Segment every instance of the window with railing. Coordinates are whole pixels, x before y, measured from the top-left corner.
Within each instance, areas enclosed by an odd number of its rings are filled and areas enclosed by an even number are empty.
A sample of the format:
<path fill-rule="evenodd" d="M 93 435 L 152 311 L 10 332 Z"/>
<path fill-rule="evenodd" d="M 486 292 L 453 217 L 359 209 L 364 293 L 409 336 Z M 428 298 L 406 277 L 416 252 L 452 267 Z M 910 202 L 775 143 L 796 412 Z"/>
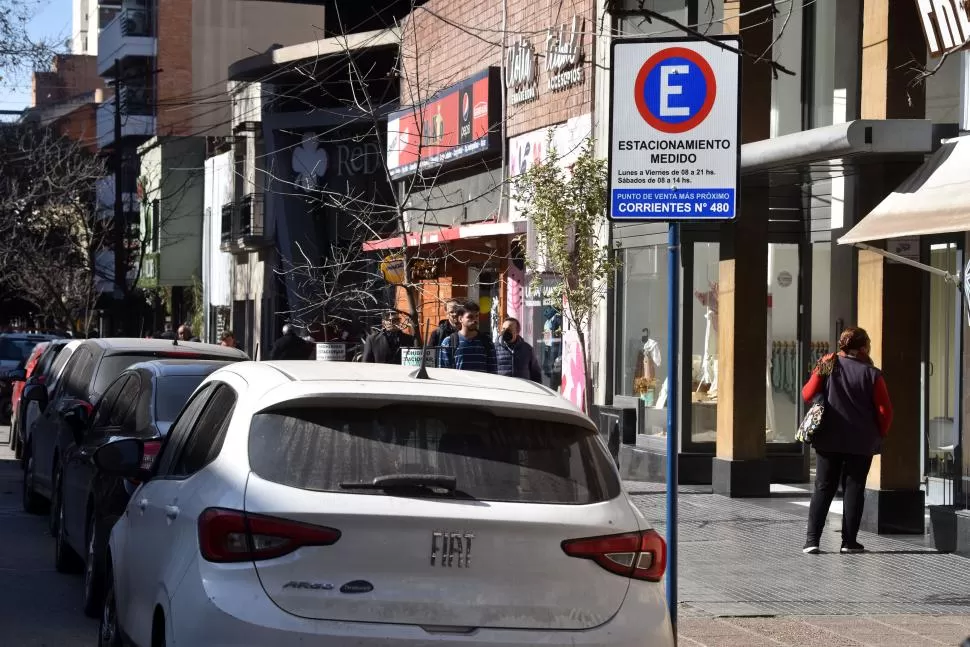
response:
<path fill-rule="evenodd" d="M 221 240 L 222 244 L 226 245 L 231 243 L 233 239 L 233 222 L 236 209 L 234 203 L 231 203 L 223 205 L 221 215 Z"/>
<path fill-rule="evenodd" d="M 239 229 L 240 235 L 248 237 L 261 237 L 264 233 L 263 229 L 264 219 L 264 197 L 262 193 L 253 193 L 245 196 L 240 206 L 239 215 Z"/>

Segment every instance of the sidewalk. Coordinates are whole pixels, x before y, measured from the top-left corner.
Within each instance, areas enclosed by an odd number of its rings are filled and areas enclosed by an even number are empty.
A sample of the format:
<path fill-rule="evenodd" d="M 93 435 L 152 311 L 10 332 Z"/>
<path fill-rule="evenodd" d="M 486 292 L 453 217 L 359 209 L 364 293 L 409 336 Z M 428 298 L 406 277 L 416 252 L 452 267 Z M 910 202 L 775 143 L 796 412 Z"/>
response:
<path fill-rule="evenodd" d="M 710 487 L 682 486 L 679 501 L 679 621 L 681 644 L 692 647 L 865 645 L 893 646 L 958 645 L 970 635 L 970 559 L 935 552 L 928 537 L 881 536 L 863 532 L 859 539 L 869 552 L 859 555 L 839 554 L 841 502 L 834 503 L 822 542 L 822 555 L 802 555 L 809 498 L 808 486 L 772 488 L 779 492 L 770 499 L 732 499 L 711 494 Z M 635 502 L 659 531 L 664 532 L 666 495 L 662 484 L 625 482 Z"/>

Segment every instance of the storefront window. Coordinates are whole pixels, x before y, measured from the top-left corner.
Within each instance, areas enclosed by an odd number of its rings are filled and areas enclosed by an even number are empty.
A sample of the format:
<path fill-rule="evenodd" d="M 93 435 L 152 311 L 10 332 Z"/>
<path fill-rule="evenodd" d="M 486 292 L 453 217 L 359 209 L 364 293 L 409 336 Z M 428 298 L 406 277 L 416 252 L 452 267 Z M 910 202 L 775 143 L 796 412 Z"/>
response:
<path fill-rule="evenodd" d="M 692 326 L 691 387 L 691 440 L 695 443 L 712 443 L 716 441 L 717 412 L 717 387 L 718 353 L 717 349 L 718 323 L 719 243 L 694 243 L 693 248 L 693 281 L 694 293 L 693 306 L 690 310 Z"/>
<path fill-rule="evenodd" d="M 559 392 L 562 384 L 562 337 L 563 325 L 562 316 L 552 295 L 559 280 L 552 276 L 547 276 L 536 282 L 529 276 L 524 287 L 524 304 L 523 337 L 532 345 L 542 372 L 542 384 Z"/>
<path fill-rule="evenodd" d="M 665 244 L 626 249 L 623 259 L 622 299 L 624 307 L 621 338 L 617 340 L 617 351 L 620 356 L 621 370 L 616 387 L 619 394 L 641 398 L 650 409 L 665 409 L 665 383 L 668 375 L 667 338 L 667 250 Z M 646 433 L 654 433 L 651 427 Z"/>

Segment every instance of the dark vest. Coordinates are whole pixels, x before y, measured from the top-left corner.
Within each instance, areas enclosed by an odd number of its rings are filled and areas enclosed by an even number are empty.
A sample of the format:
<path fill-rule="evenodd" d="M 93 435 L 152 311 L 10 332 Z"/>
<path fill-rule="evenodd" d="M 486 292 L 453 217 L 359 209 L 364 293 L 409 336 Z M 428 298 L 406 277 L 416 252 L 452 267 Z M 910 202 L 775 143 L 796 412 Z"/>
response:
<path fill-rule="evenodd" d="M 812 444 L 817 450 L 858 455 L 875 455 L 881 452 L 882 439 L 880 434 L 876 409 L 873 401 L 874 385 L 881 373 L 878 369 L 864 362 L 847 357 L 838 357 L 838 363 L 832 375 L 828 377 L 826 391 L 827 401 L 823 425 Z"/>

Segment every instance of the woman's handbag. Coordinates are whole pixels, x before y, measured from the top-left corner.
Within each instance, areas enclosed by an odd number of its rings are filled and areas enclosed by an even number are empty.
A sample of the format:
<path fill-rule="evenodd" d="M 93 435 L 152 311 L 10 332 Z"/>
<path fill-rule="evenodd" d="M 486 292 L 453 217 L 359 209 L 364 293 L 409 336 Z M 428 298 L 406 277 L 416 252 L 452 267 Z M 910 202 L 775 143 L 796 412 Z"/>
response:
<path fill-rule="evenodd" d="M 816 434 L 823 424 L 825 411 L 827 404 L 826 397 L 828 381 L 838 363 L 836 358 L 832 357 L 828 362 L 824 360 L 819 363 L 818 371 L 823 378 L 823 382 L 819 392 L 815 397 L 808 411 L 799 426 L 795 436 L 796 441 L 806 444 L 812 444 Z"/>

